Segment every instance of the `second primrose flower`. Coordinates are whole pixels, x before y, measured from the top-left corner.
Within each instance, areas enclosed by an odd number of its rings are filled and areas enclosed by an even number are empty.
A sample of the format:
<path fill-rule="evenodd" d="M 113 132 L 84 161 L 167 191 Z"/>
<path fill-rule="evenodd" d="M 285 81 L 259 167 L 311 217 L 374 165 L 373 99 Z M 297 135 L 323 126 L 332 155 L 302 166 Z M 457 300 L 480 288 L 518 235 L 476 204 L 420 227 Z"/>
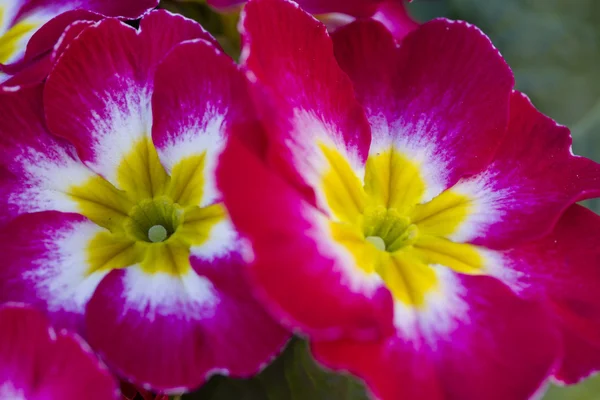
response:
<path fill-rule="evenodd" d="M 426 23 L 397 41 L 380 23 L 360 20 L 335 32 L 331 41 L 323 25 L 288 0 L 250 0 L 242 15 L 243 63 L 255 91 L 268 133 L 267 153 L 260 155 L 234 139 L 224 151 L 217 176 L 233 222 L 253 246 L 247 256 L 254 282 L 272 313 L 291 328 L 299 330 L 310 339 L 315 357 L 327 366 L 359 375 L 378 399 L 528 399 L 552 376 L 570 384 L 599 369 L 600 300 L 592 295 L 600 290 L 597 242 L 600 238 L 600 218 L 574 202 L 600 195 L 600 165 L 571 153 L 569 131 L 538 112 L 524 95 L 514 90 L 514 75 L 486 36 L 470 24 L 440 19 Z"/>

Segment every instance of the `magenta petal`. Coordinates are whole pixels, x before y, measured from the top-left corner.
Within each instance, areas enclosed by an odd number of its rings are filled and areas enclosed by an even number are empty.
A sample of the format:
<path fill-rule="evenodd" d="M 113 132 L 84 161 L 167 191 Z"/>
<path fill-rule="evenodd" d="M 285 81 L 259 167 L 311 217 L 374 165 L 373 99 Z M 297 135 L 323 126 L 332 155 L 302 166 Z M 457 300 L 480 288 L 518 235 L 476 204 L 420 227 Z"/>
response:
<path fill-rule="evenodd" d="M 159 274 L 147 275 L 134 265 L 125 270 L 114 270 L 102 281 L 88 305 L 86 315 L 86 324 L 90 342 L 112 368 L 136 384 L 150 387 L 158 391 L 180 392 L 189 390 L 198 386 L 214 373 L 230 374 L 234 376 L 249 376 L 255 374 L 280 351 L 288 337 L 286 331 L 276 325 L 249 295 L 243 286 L 231 291 L 224 291 L 222 287 L 214 285 L 207 279 L 192 272 L 182 278 Z M 225 260 L 223 266 L 226 270 L 230 268 Z"/>
<path fill-rule="evenodd" d="M 3 5 L 3 17 L 9 28 L 25 20 L 34 21 L 40 27 L 25 37 L 25 42 L 11 58 L 8 65 L 0 65 L 0 72 L 5 72 L 12 75 L 22 72 L 29 64 L 49 51 L 55 46 L 65 28 L 74 21 L 83 20 L 96 21 L 105 17 L 114 17 L 128 19 L 137 19 L 158 5 L 158 0 L 132 0 L 128 1 L 116 0 L 15 0 Z M 8 78 L 0 73 L 0 79 L 5 80 Z M 29 84 L 33 77 L 28 73 Z"/>
<path fill-rule="evenodd" d="M 310 161 L 317 151 L 319 142 L 334 146 L 347 158 L 355 169 L 361 169 L 367 157 L 370 141 L 370 130 L 363 111 L 355 97 L 351 82 L 335 61 L 332 45 L 324 26 L 292 2 L 275 0 L 249 1 L 243 12 L 241 30 L 244 43 L 242 55 L 242 61 L 261 101 L 258 103 L 265 120 L 270 140 L 270 158 L 273 165 L 288 176 L 299 187 L 310 193 L 311 189 L 306 187 L 310 176 L 314 176 L 316 166 Z"/>
<path fill-rule="evenodd" d="M 182 15 L 171 13 L 165 10 L 157 10 L 150 13 L 140 21 L 140 30 L 141 42 L 143 47 L 138 49 L 138 53 L 142 55 L 143 68 L 147 68 L 152 71 L 164 58 L 169 51 L 175 46 L 183 41 L 195 39 L 203 39 L 219 47 L 218 42 L 197 22 Z"/>
<path fill-rule="evenodd" d="M 98 173 L 110 179 L 118 162 L 114 157 L 123 152 L 129 151 L 131 143 L 149 129 L 150 121 L 144 118 L 149 101 L 147 89 L 151 84 L 151 65 L 141 66 L 137 59 L 139 45 L 136 30 L 116 20 L 107 19 L 87 29 L 75 39 L 64 53 L 48 78 L 45 86 L 44 97 L 46 115 L 49 128 L 54 134 L 66 138 L 76 147 L 81 159 Z"/>
<path fill-rule="evenodd" d="M 348 14 L 357 17 L 368 17 L 374 14 L 377 8 L 377 6 L 383 2 L 383 0 L 299 0 L 298 3 L 302 8 L 311 13 L 315 14 L 332 13 L 331 12 Z"/>
<path fill-rule="evenodd" d="M 30 0 L 22 2 L 24 3 L 17 17 L 24 14 L 43 11 L 49 13 L 54 12 L 58 13 L 70 10 L 80 9 L 87 10 L 107 16 L 112 17 L 128 19 L 137 19 L 141 17 L 150 10 L 158 6 L 158 0 L 131 0 L 127 1 L 117 0 Z"/>
<path fill-rule="evenodd" d="M 376 20 L 382 23 L 392 34 L 396 40 L 400 41 L 409 33 L 418 28 L 419 23 L 412 19 L 407 10 L 403 0 L 388 0 L 381 3 L 373 17 Z"/>
<path fill-rule="evenodd" d="M 371 391 L 381 400 L 411 399 L 442 400 L 526 400 L 537 392 L 551 373 L 560 355 L 560 338 L 544 307 L 537 303 L 522 300 L 493 278 L 476 276 L 458 276 L 454 296 L 442 299 L 444 312 L 431 311 L 429 319 L 415 309 L 416 321 L 411 331 L 399 330 L 397 335 L 380 342 L 312 342 L 315 357 L 325 365 L 337 369 L 347 370 L 365 380 Z"/>
<path fill-rule="evenodd" d="M 230 57 L 202 38 L 177 45 L 157 69 L 155 89 L 152 99 L 152 112 L 153 116 L 152 137 L 162 163 L 169 174 L 177 163 L 188 157 L 205 153 L 203 174 L 204 178 L 202 205 L 211 204 L 220 197 L 214 185 L 214 170 L 218 155 L 224 146 L 227 138 L 233 130 L 240 131 L 247 137 L 257 140 L 262 136 L 262 132 L 253 128 L 256 118 L 245 77 Z"/>
<path fill-rule="evenodd" d="M 78 2 L 81 8 L 87 9 L 110 17 L 114 17 L 126 19 L 139 19 L 151 10 L 158 6 L 160 0 L 131 0 L 127 1 L 117 0 L 86 0 Z"/>
<path fill-rule="evenodd" d="M 0 307 L 0 390 L 0 399 L 77 399 L 106 400 L 118 398 L 118 389 L 115 381 L 82 341 L 75 336 L 64 331 L 56 332 L 49 326 L 48 322 L 40 312 L 20 305 L 10 304 Z"/>
<path fill-rule="evenodd" d="M 66 27 L 52 49 L 47 51 L 32 59 L 18 64 L 15 74 L 1 85 L 5 88 L 19 89 L 25 86 L 35 85 L 44 81 L 60 56 L 75 38 L 85 29 L 93 24 L 93 20 L 76 20 Z"/>
<path fill-rule="evenodd" d="M 12 76 L 8 77 L 5 81 L 0 84 L 2 88 L 14 91 L 18 90 L 25 86 L 34 85 L 44 81 L 46 78 L 53 65 L 53 61 L 49 53 L 37 59 L 30 62 L 20 67 L 16 73 Z"/>
<path fill-rule="evenodd" d="M 422 25 L 404 38 L 401 47 L 397 45 L 392 36 L 382 25 L 371 21 L 360 21 L 341 29 L 334 34 L 336 56 L 341 66 L 351 77 L 359 99 L 365 108 L 371 126 L 373 141 L 370 152 L 375 153 L 392 144 L 407 157 L 422 166 L 427 186 L 426 197 L 430 199 L 451 186 L 464 176 L 478 172 L 487 166 L 505 135 L 509 111 L 510 97 L 514 82 L 512 72 L 486 36 L 477 28 L 464 22 L 439 19 Z"/>
<path fill-rule="evenodd" d="M 92 172 L 79 162 L 73 148 L 67 143 L 50 135 L 45 126 L 43 115 L 41 85 L 12 92 L 0 92 L 0 173 L 0 225 L 23 213 L 51 210 L 67 212 L 77 212 L 77 205 L 66 193 L 70 186 L 83 183 L 92 176 Z"/>
<path fill-rule="evenodd" d="M 494 248 L 508 248 L 540 237 L 549 233 L 564 210 L 575 202 L 600 195 L 600 164 L 586 158 L 573 155 L 571 148 L 571 138 L 569 130 L 540 113 L 523 94 L 515 92 L 511 99 L 511 113 L 507 136 L 499 148 L 489 166 L 479 174 L 462 180 L 451 190 L 468 196 L 474 206 L 455 239 Z"/>
<path fill-rule="evenodd" d="M 342 13 L 357 17 L 369 17 L 375 13 L 378 5 L 387 0 L 297 0 L 298 5 L 307 11 L 314 14 L 333 13 Z M 226 9 L 243 4 L 246 0 L 207 0 L 210 5 L 217 8 Z M 400 2 L 403 0 L 390 0 Z"/>
<path fill-rule="evenodd" d="M 0 229 L 0 239 L 3 244 L 3 263 L 0 269 L 0 304 L 4 302 L 21 302 L 31 304 L 46 311 L 53 324 L 61 328 L 65 327 L 82 333 L 83 317 L 85 306 L 105 272 L 89 273 L 87 264 L 86 245 L 95 235 L 103 230 L 81 215 L 56 212 L 39 212 L 22 215 Z"/>
<path fill-rule="evenodd" d="M 40 28 L 32 37 L 28 43 L 26 52 L 24 58 L 25 61 L 34 59 L 54 48 L 67 27 L 73 23 L 79 21 L 84 21 L 95 22 L 104 19 L 102 15 L 90 11 L 78 9 L 62 13 L 49 21 Z"/>
<path fill-rule="evenodd" d="M 565 345 L 565 353 L 563 363 L 555 375 L 559 380 L 568 383 L 574 383 L 600 369 L 600 281 L 600 250 L 597 245 L 600 240 L 600 217 L 592 212 L 579 205 L 572 205 L 559 220 L 552 233 L 537 241 L 498 254 L 501 262 L 490 271 L 509 285 L 522 296 L 546 299 L 551 306 L 557 322 L 563 333 Z"/>

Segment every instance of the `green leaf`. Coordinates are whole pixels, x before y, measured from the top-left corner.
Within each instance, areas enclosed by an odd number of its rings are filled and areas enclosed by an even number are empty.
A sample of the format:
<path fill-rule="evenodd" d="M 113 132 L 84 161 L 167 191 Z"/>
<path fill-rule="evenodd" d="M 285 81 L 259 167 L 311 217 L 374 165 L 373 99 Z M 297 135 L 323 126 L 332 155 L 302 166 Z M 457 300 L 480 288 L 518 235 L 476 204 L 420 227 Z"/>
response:
<path fill-rule="evenodd" d="M 548 391 L 542 400 L 597 400 L 600 396 L 600 379 L 596 378 L 592 378 L 587 380 L 580 384 L 575 386 L 565 387 L 552 386 Z"/>
<path fill-rule="evenodd" d="M 302 400 L 312 399 L 319 400 L 324 399 L 365 400 L 369 399 L 362 384 L 352 377 L 327 371 L 317 365 L 310 354 L 307 343 L 299 339 L 292 339 L 281 355 L 259 375 L 250 379 L 234 379 L 222 377 L 214 377 L 202 388 L 198 392 L 184 396 L 184 399 L 195 400 Z"/>

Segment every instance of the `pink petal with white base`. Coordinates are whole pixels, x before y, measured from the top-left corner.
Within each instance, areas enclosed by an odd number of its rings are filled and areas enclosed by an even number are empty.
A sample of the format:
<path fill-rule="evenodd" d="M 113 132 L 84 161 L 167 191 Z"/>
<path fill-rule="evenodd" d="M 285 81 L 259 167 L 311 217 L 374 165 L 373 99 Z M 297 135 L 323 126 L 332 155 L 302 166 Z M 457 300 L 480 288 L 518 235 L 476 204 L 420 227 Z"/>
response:
<path fill-rule="evenodd" d="M 325 145 L 336 149 L 347 159 L 356 176 L 360 176 L 367 156 L 370 142 L 370 130 L 363 111 L 355 97 L 351 82 L 338 66 L 334 58 L 332 45 L 324 25 L 308 15 L 291 1 L 265 0 L 248 2 L 244 10 L 241 27 L 243 41 L 242 64 L 246 67 L 249 79 L 255 83 L 256 95 L 261 97 L 260 103 L 270 141 L 268 161 L 307 195 L 308 201 L 315 202 L 322 208 L 326 208 L 325 202 L 309 186 L 317 186 L 327 161 L 318 146 Z"/>
<path fill-rule="evenodd" d="M 220 197 L 214 184 L 214 171 L 218 157 L 232 129 L 245 130 L 254 135 L 261 135 L 260 130 L 251 129 L 256 117 L 248 94 L 247 81 L 232 59 L 210 43 L 200 39 L 196 41 L 184 43 L 176 47 L 159 67 L 157 71 L 155 89 L 152 100 L 153 110 L 153 141 L 157 149 L 161 162 L 170 175 L 174 168 L 182 166 L 196 157 L 196 162 L 202 165 L 188 178 L 202 183 L 201 187 L 194 189 L 203 191 L 196 196 L 190 194 L 186 196 L 201 198 L 201 202 L 196 204 L 202 206 L 211 204 Z"/>
<path fill-rule="evenodd" d="M 124 156 L 139 141 L 150 135 L 152 121 L 151 94 L 154 84 L 154 73 L 158 64 L 176 43 L 190 39 L 210 37 L 197 23 L 164 11 L 157 11 L 149 14 L 141 23 L 139 32 L 117 20 L 107 19 L 87 29 L 73 41 L 60 59 L 47 81 L 44 96 L 48 126 L 53 133 L 71 141 L 77 149 L 79 156 L 92 169 L 113 183 L 117 183 L 116 170 Z"/>
<path fill-rule="evenodd" d="M 314 356 L 325 365 L 337 369 L 347 370 L 365 380 L 368 388 L 381 400 L 394 400 L 402 398 L 416 398 L 430 400 L 480 400 L 528 399 L 537 392 L 551 373 L 560 354 L 560 339 L 545 308 L 536 303 L 521 300 L 502 284 L 492 278 L 456 275 L 452 272 L 439 270 L 445 286 L 443 295 L 436 299 L 432 297 L 425 310 L 410 310 L 407 314 L 397 312 L 396 323 L 398 330 L 396 335 L 378 342 L 313 342 Z"/>
<path fill-rule="evenodd" d="M 0 214 L 0 222 L 5 222 L 22 213 L 54 210 L 72 212 L 79 210 L 77 204 L 69 194 L 72 186 L 84 184 L 94 174 L 79 162 L 72 146 L 62 140 L 52 137 L 46 129 L 43 116 L 41 87 L 33 87 L 16 92 L 0 92 L 0 167 L 3 177 L 0 187 L 0 203 L 2 207 Z"/>
<path fill-rule="evenodd" d="M 0 302 L 24 302 L 46 310 L 52 322 L 60 327 L 65 327 L 82 333 L 84 309 L 101 279 L 107 274 L 103 271 L 91 271 L 88 261 L 87 248 L 89 241 L 104 230 L 80 215 L 55 212 L 43 212 L 22 215 L 0 229 L 0 239 L 3 243 L 4 255 L 3 267 L 0 271 Z"/>
<path fill-rule="evenodd" d="M 470 210 L 466 219 L 453 236 L 456 241 L 469 241 L 476 244 L 494 248 L 506 248 L 538 238 L 550 232 L 563 211 L 573 203 L 584 199 L 600 196 L 600 165 L 589 159 L 572 155 L 570 130 L 540 113 L 523 94 L 515 92 L 511 99 L 511 116 L 507 136 L 497 151 L 491 164 L 479 174 L 462 180 L 451 190 L 470 199 Z"/>
<path fill-rule="evenodd" d="M 511 71 L 490 41 L 479 29 L 466 23 L 439 19 L 424 24 L 406 36 L 399 47 L 390 33 L 377 23 L 359 21 L 334 33 L 337 60 L 352 80 L 358 96 L 366 111 L 371 127 L 373 138 L 370 154 L 377 154 L 392 145 L 408 159 L 421 166 L 427 186 L 423 201 L 427 201 L 454 184 L 463 176 L 479 172 L 490 162 L 495 150 L 503 140 L 508 119 L 509 100 L 514 81 Z"/>
<path fill-rule="evenodd" d="M 177 392 L 186 391 L 198 386 L 214 373 L 238 376 L 250 376 L 259 372 L 260 367 L 276 355 L 288 339 L 288 333 L 275 325 L 274 321 L 262 310 L 251 296 L 242 276 L 239 261 L 234 258 L 224 258 L 221 265 L 215 265 L 215 269 L 235 270 L 234 280 L 229 280 L 222 285 L 216 284 L 192 271 L 185 276 L 177 277 L 160 273 L 149 275 L 134 266 L 125 270 L 113 271 L 102 281 L 87 308 L 86 322 L 90 343 L 122 375 L 139 385 L 147 385 L 158 391 Z"/>

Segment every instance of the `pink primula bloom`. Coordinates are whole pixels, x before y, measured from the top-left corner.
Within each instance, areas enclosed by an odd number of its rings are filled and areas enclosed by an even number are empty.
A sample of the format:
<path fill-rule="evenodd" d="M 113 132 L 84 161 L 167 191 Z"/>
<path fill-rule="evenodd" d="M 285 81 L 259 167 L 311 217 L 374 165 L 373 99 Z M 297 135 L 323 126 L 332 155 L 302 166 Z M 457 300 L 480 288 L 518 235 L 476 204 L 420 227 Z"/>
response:
<path fill-rule="evenodd" d="M 407 33 L 415 29 L 419 25 L 409 15 L 404 4 L 406 0 L 298 0 L 297 3 L 305 10 L 313 14 L 318 14 L 330 30 L 334 30 L 340 26 L 347 24 L 358 18 L 373 18 L 383 23 L 398 40 L 402 39 Z M 208 4 L 222 11 L 234 10 L 239 6 L 247 2 L 245 0 L 208 0 Z"/>
<path fill-rule="evenodd" d="M 137 19 L 159 4 L 157 0 L 0 0 L 0 84 L 16 74 L 20 76 L 5 84 L 11 86 L 43 80 L 50 68 L 50 64 L 56 56 L 57 48 L 69 35 L 65 30 L 78 21 L 96 21 L 101 19 L 105 16 L 127 19 Z M 70 31 L 71 36 L 75 30 Z"/>
<path fill-rule="evenodd" d="M 4 304 L 0 309 L 0 399 L 11 400 L 81 399 L 98 400 L 118 399 L 119 393 L 116 382 L 106 368 L 77 336 L 66 331 L 55 331 L 41 312 L 19 304 Z"/>
<path fill-rule="evenodd" d="M 267 130 L 267 154 L 256 154 L 238 140 L 231 139 L 222 156 L 217 174 L 224 201 L 236 226 L 252 246 L 250 274 L 263 301 L 282 322 L 310 337 L 315 357 L 326 366 L 358 374 L 379 399 L 526 399 L 538 392 L 550 375 L 570 384 L 600 368 L 600 249 L 600 217 L 573 203 L 600 195 L 600 164 L 572 154 L 570 132 L 538 112 L 524 95 L 515 91 L 512 72 L 486 36 L 473 25 L 439 18 L 409 33 L 400 45 L 379 22 L 362 20 L 335 31 L 332 42 L 323 25 L 288 0 L 250 0 L 242 16 L 243 62 Z"/>
<path fill-rule="evenodd" d="M 38 86 L 0 93 L 0 235 L 3 245 L 3 266 L 0 270 L 0 301 L 24 301 L 46 310 L 54 324 L 78 330 L 119 376 L 160 392 L 180 392 L 198 386 L 214 372 L 245 377 L 256 373 L 282 348 L 289 334 L 272 320 L 252 296 L 245 277 L 239 238 L 230 222 L 215 185 L 214 171 L 220 151 L 229 135 L 243 136 L 245 141 L 261 142 L 244 75 L 197 22 L 162 11 L 153 11 L 141 20 L 139 31 L 115 19 L 106 19 L 83 30 L 66 49 L 49 76 L 43 90 Z"/>

